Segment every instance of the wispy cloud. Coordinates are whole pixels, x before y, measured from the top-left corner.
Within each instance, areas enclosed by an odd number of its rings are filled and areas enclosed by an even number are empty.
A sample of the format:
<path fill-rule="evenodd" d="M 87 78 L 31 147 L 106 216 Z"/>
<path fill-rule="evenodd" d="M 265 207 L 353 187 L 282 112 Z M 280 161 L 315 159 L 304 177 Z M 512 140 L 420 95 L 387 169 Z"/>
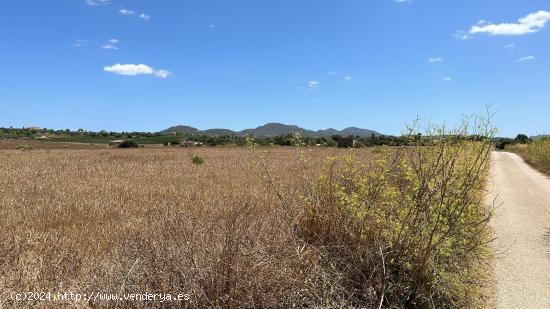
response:
<path fill-rule="evenodd" d="M 313 80 L 308 82 L 308 87 L 311 91 L 312 90 L 319 87 L 320 83 L 321 82 Z"/>
<path fill-rule="evenodd" d="M 346 82 L 352 85 L 355 85 L 356 83 L 352 76 L 345 76 L 344 79 Z"/>
<path fill-rule="evenodd" d="M 456 30 L 454 34 L 452 35 L 456 38 L 462 40 L 468 40 L 474 38 L 466 32 L 462 30 Z"/>
<path fill-rule="evenodd" d="M 517 46 L 513 43 L 509 43 L 511 44 L 507 44 L 503 47 L 509 49 L 516 47 Z"/>
<path fill-rule="evenodd" d="M 118 50 L 118 47 L 115 45 L 108 44 L 104 45 L 101 47 L 102 49 L 113 50 Z"/>
<path fill-rule="evenodd" d="M 167 78 L 172 75 L 172 73 L 166 70 L 154 70 L 153 74 L 157 77 L 162 78 Z"/>
<path fill-rule="evenodd" d="M 434 63 L 443 62 L 443 59 L 438 57 L 432 57 L 434 58 L 430 58 L 427 60 L 431 63 Z"/>
<path fill-rule="evenodd" d="M 73 47 L 78 48 L 82 47 L 89 44 L 91 42 L 87 40 L 78 39 L 73 42 Z"/>
<path fill-rule="evenodd" d="M 411 3 L 414 1 L 410 0 L 393 0 L 393 2 L 398 3 Z"/>
<path fill-rule="evenodd" d="M 127 76 L 148 75 L 153 75 L 160 78 L 167 78 L 173 74 L 166 70 L 156 70 L 148 65 L 142 64 L 116 64 L 111 66 L 106 66 L 102 69 L 106 72 Z"/>
<path fill-rule="evenodd" d="M 124 8 L 119 10 L 119 13 L 123 15 L 130 16 L 135 16 L 143 20 L 147 21 L 151 19 L 152 18 L 148 15 L 144 13 L 141 13 L 139 14 L 135 11 Z"/>
<path fill-rule="evenodd" d="M 97 6 L 106 4 L 110 3 L 110 0 L 86 0 L 86 3 L 89 5 L 93 6 Z"/>
<path fill-rule="evenodd" d="M 136 15 L 136 12 L 132 10 L 124 9 L 120 9 L 119 12 L 120 14 L 125 15 Z"/>
<path fill-rule="evenodd" d="M 454 79 L 451 77 L 443 77 L 442 80 L 445 81 L 451 81 Z"/>
<path fill-rule="evenodd" d="M 515 62 L 519 62 L 534 61 L 536 60 L 536 57 L 532 56 L 525 56 L 527 57 L 522 57 L 518 59 L 515 60 Z"/>
<path fill-rule="evenodd" d="M 109 42 L 101 47 L 102 49 L 113 50 L 118 50 L 118 46 L 119 40 L 114 38 L 107 41 Z"/>
<path fill-rule="evenodd" d="M 498 35 L 522 35 L 536 32 L 542 29 L 550 19 L 550 12 L 548 11 L 541 10 L 519 19 L 516 23 L 508 23 L 494 24 L 490 22 L 482 20 L 480 21 L 469 30 L 469 34 L 486 33 L 493 36 Z"/>
<path fill-rule="evenodd" d="M 335 76 L 337 73 L 338 72 L 332 70 L 328 72 L 328 75 L 331 76 Z"/>

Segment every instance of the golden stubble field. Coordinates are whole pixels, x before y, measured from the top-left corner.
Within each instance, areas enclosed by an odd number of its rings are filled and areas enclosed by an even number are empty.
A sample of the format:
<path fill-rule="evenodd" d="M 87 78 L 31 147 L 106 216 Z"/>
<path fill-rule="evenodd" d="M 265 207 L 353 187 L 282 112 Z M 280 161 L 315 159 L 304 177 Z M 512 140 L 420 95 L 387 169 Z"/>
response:
<path fill-rule="evenodd" d="M 38 144 L 16 151 L 14 141 L 0 144 L 0 298 L 2 305 L 49 307 L 70 306 L 89 307 L 219 307 L 223 308 L 324 307 L 476 307 L 484 297 L 484 261 L 490 233 L 487 226 L 493 210 L 484 204 L 484 188 L 492 145 L 490 140 L 476 141 L 450 136 L 434 142 L 433 146 L 387 147 L 349 150 L 318 148 L 154 148 L 120 149 L 98 148 L 82 149 L 83 145 L 72 145 L 56 150 L 54 143 Z M 119 301 L 13 302 L 10 292 L 42 292 L 145 294 L 187 294 L 190 298 L 183 302 Z M 196 154 L 205 159 L 203 164 L 192 164 Z"/>
<path fill-rule="evenodd" d="M 225 304 L 267 307 L 284 306 L 285 299 L 311 298 L 315 294 L 327 292 L 314 290 L 320 278 L 316 262 L 293 237 L 276 204 L 275 196 L 260 179 L 252 152 L 247 149 L 96 149 L 84 150 L 62 149 L 37 149 L 30 151 L 9 150 L 11 144 L 0 151 L 0 291 L 4 291 L 1 299 L 7 299 L 10 291 L 145 293 L 188 293 L 191 299 L 187 304 L 195 306 Z M 274 177 L 299 191 L 300 162 L 296 148 L 270 150 L 269 163 Z M 345 155 L 347 150 L 304 149 L 311 170 L 319 169 L 328 155 Z M 191 158 L 197 154 L 204 158 L 204 165 L 193 165 Z M 355 155 L 368 157 L 371 150 L 358 150 Z M 39 305 L 56 307 L 51 303 L 37 303 Z M 296 198 L 301 194 L 292 188 Z M 125 303 L 133 307 L 137 303 Z"/>

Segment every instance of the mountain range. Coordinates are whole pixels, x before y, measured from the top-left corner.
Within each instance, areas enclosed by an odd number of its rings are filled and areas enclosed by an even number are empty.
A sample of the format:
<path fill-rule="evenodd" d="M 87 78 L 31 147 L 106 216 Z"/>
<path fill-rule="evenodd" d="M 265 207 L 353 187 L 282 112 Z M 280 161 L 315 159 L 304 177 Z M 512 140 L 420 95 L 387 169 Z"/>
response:
<path fill-rule="evenodd" d="M 380 133 L 372 130 L 353 127 L 346 128 L 342 130 L 337 130 L 331 128 L 317 131 L 305 129 L 295 125 L 289 125 L 278 123 L 269 123 L 253 129 L 247 129 L 240 131 L 234 131 L 227 129 L 216 129 L 200 130 L 193 127 L 181 125 L 171 127 L 160 132 L 161 133 L 166 134 L 174 132 L 182 134 L 186 134 L 201 135 L 200 134 L 217 136 L 222 135 L 249 135 L 259 137 L 272 137 L 289 134 L 298 133 L 303 136 L 314 137 L 329 137 L 333 135 L 369 137 L 373 135 L 378 136 L 383 135 Z"/>

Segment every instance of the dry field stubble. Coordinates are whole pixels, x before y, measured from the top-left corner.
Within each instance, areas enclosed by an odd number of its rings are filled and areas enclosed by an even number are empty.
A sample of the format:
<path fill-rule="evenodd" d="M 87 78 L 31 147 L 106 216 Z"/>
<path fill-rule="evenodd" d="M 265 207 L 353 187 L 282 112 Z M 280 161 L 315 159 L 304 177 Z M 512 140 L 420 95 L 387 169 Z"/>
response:
<path fill-rule="evenodd" d="M 30 151 L 0 150 L 0 288 L 2 301 L 7 301 L 10 291 L 145 293 L 188 293 L 191 298 L 186 304 L 193 306 L 249 306 L 264 307 L 285 306 L 285 302 L 303 304 L 316 299 L 336 299 L 329 289 L 318 289 L 323 283 L 323 274 L 314 255 L 297 242 L 272 194 L 256 173 L 251 152 L 246 149 L 215 149 L 55 150 L 47 149 Z M 295 149 L 271 150 L 270 161 L 274 176 L 295 190 L 300 190 L 300 163 Z M 327 156 L 347 152 L 336 150 L 306 150 L 312 172 L 319 170 Z M 141 302 L 118 302 L 118 307 L 155 306 L 161 305 Z M 190 158 L 199 153 L 206 162 L 202 165 L 193 165 Z M 358 150 L 356 155 L 368 157 L 370 150 Z M 96 306 L 115 306 L 114 303 L 91 303 Z M 60 304 L 36 303 L 41 306 L 55 307 Z M 182 305 L 165 303 L 161 306 L 178 306 Z M 298 191 L 291 198 L 298 198 Z"/>
<path fill-rule="evenodd" d="M 186 303 L 116 302 L 88 302 L 81 305 L 97 307 L 283 307 L 406 307 L 411 308 L 450 307 L 471 307 L 481 296 L 478 287 L 483 279 L 476 268 L 483 257 L 491 210 L 482 203 L 488 160 L 492 146 L 489 139 L 473 142 L 456 135 L 450 135 L 427 147 L 383 148 L 348 150 L 303 148 L 243 149 L 206 148 L 63 150 L 0 150 L 0 232 L 5 236 L 0 242 L 0 265 L 2 300 L 11 291 L 134 293 L 188 293 L 191 299 Z M 204 158 L 204 164 L 193 164 L 192 158 L 198 154 Z"/>
<path fill-rule="evenodd" d="M 108 145 L 104 144 L 75 143 L 54 142 L 46 141 L 40 141 L 29 139 L 12 139 L 4 140 L 0 139 L 0 150 L 14 150 L 19 147 L 26 146 L 29 148 L 34 149 L 51 150 L 70 149 L 74 150 L 78 149 L 82 150 L 91 149 L 109 149 Z"/>
<path fill-rule="evenodd" d="M 533 141 L 525 145 L 514 145 L 506 148 L 509 150 L 518 153 L 526 162 L 539 170 L 544 173 L 550 174 L 550 138 L 541 138 Z"/>

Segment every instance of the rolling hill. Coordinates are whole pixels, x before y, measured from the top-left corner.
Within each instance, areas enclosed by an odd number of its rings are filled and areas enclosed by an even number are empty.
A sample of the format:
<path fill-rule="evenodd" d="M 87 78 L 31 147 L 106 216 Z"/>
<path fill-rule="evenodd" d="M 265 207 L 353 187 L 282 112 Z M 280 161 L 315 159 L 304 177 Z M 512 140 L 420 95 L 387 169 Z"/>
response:
<path fill-rule="evenodd" d="M 278 123 L 269 123 L 253 129 L 247 129 L 240 131 L 234 131 L 227 129 L 217 129 L 199 130 L 193 127 L 180 125 L 171 127 L 160 132 L 166 134 L 173 132 L 176 132 L 182 134 L 189 134 L 198 135 L 202 134 L 207 135 L 248 135 L 260 137 L 271 137 L 296 133 L 298 133 L 304 136 L 321 137 L 328 137 L 333 135 L 350 136 L 370 137 L 372 135 L 378 136 L 383 135 L 376 131 L 354 127 L 346 128 L 342 130 L 338 130 L 331 128 L 317 131 L 305 129 L 295 125 L 289 125 Z"/>

